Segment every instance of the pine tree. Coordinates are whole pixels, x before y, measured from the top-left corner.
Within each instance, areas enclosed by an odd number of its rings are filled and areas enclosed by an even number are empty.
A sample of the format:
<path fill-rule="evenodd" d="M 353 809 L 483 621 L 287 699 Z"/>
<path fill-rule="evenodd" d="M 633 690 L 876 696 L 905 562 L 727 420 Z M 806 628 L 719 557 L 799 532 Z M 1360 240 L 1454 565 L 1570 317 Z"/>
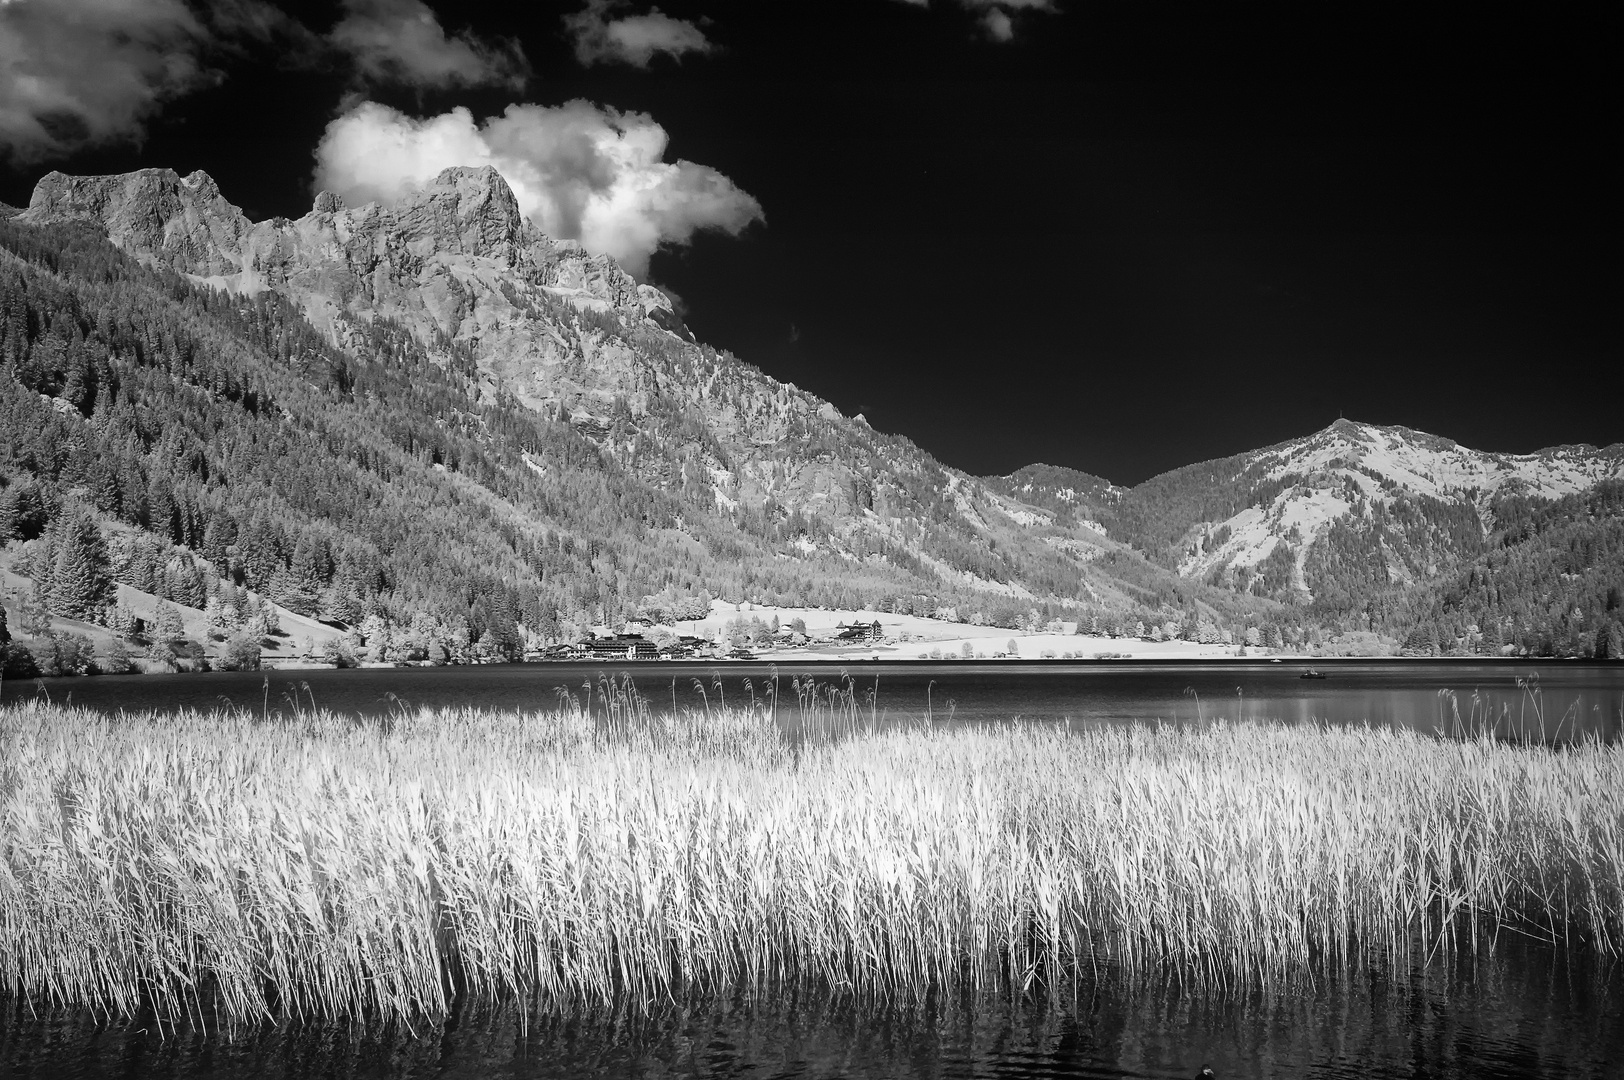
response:
<path fill-rule="evenodd" d="M 184 631 L 184 624 L 179 610 L 167 600 L 161 600 L 156 607 L 154 615 L 154 633 L 158 639 L 163 640 L 181 636 Z"/>
<path fill-rule="evenodd" d="M 107 547 L 94 517 L 82 508 L 62 518 L 57 532 L 46 600 L 52 611 L 64 617 L 92 621 L 100 619 L 116 594 Z"/>
<path fill-rule="evenodd" d="M 1624 625 L 1614 619 L 1603 624 L 1598 630 L 1596 636 L 1594 654 L 1595 658 L 1612 660 L 1624 659 Z"/>
<path fill-rule="evenodd" d="M 323 585 L 322 564 L 325 553 L 318 542 L 306 534 L 300 536 L 294 551 L 289 569 L 284 573 L 273 575 L 271 593 L 276 603 L 300 615 L 310 616 L 316 613 Z"/>
<path fill-rule="evenodd" d="M 149 481 L 146 501 L 148 506 L 147 517 L 151 531 L 166 539 L 172 539 L 175 529 L 175 506 L 170 485 L 166 477 L 154 474 Z"/>

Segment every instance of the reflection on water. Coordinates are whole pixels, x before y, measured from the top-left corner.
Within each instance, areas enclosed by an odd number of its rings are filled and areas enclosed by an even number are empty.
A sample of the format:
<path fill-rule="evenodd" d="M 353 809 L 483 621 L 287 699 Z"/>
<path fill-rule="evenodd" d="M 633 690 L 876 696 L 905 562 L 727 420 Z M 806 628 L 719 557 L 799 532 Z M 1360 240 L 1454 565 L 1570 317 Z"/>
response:
<path fill-rule="evenodd" d="M 560 687 L 584 698 L 583 685 L 626 672 L 655 709 L 765 703 L 776 693 L 780 710 L 796 707 L 795 679 L 846 688 L 865 712 L 889 719 L 927 717 L 936 722 L 997 719 L 1190 722 L 1242 718 L 1289 722 L 1371 723 L 1470 735 L 1484 725 L 1506 738 L 1567 739 L 1586 732 L 1616 741 L 1624 727 L 1624 665 L 1574 662 L 1516 662 L 1314 661 L 1326 680 L 1300 680 L 1305 663 L 1236 661 L 1176 664 L 1144 662 L 1077 662 L 782 664 L 544 664 L 466 667 L 225 673 L 8 681 L 0 689 L 6 702 L 47 694 L 54 700 L 107 710 L 235 707 L 284 716 L 314 705 L 354 715 L 384 715 L 405 706 L 548 710 L 557 706 Z"/>
<path fill-rule="evenodd" d="M 415 1031 L 277 1027 L 227 1038 L 186 1030 L 162 1038 L 135 1025 L 100 1026 L 83 1013 L 26 1020 L 10 1009 L 0 1021 L 0 1075 L 21 1079 L 108 1077 L 315 1080 L 527 1078 L 904 1078 L 997 1077 L 1190 1078 L 1206 1062 L 1224 1078 L 1501 1078 L 1523 1080 L 1617 1080 L 1624 1057 L 1624 977 L 1585 961 L 1563 962 L 1546 946 L 1503 941 L 1493 959 L 1466 960 L 1449 973 L 1435 968 L 1397 981 L 1373 972 L 1301 990 L 1256 993 L 1238 998 L 1162 985 L 1127 989 L 1109 982 L 1081 986 L 1057 1000 L 1016 1002 L 992 997 L 861 1008 L 819 996 L 787 995 L 770 1000 L 656 1004 L 650 1012 L 534 1016 L 521 1025 L 517 1009 L 470 1009 Z"/>

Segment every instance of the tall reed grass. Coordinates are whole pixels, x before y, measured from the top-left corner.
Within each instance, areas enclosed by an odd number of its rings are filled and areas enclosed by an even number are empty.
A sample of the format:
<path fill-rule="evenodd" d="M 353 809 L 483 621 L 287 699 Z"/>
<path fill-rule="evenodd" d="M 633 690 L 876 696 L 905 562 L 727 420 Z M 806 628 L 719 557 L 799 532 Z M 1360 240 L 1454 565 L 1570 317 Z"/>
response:
<path fill-rule="evenodd" d="M 943 987 L 1019 990 L 1061 985 L 1095 967 L 1231 984 L 1268 982 L 1351 964 L 1413 962 L 1417 950 L 1481 947 L 1506 930 L 1615 955 L 1624 939 L 1624 750 L 1592 741 L 1554 750 L 1381 730 L 1221 724 L 1189 728 L 873 727 L 852 686 L 780 709 L 775 696 L 658 716 L 626 684 L 602 683 L 544 713 L 408 710 L 368 724 L 313 710 L 279 722 L 251 712 L 114 717 L 36 702 L 0 709 L 0 985 L 18 1001 L 222 1024 L 270 1016 L 402 1018 L 443 1014 L 457 994 L 542 1004 L 650 1003 L 691 992 L 767 993 L 791 985 L 909 998 Z"/>

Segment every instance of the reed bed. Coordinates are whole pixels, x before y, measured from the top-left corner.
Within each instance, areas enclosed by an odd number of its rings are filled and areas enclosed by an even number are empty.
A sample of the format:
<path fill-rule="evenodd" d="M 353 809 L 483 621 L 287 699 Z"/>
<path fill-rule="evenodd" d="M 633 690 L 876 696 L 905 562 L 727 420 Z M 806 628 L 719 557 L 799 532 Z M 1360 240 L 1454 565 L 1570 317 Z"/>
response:
<path fill-rule="evenodd" d="M 1614 955 L 1624 940 L 1624 750 L 1592 741 L 1553 750 L 1383 730 L 1241 724 L 1119 728 L 866 726 L 854 693 L 812 698 L 811 728 L 767 699 L 657 716 L 626 687 L 598 687 L 592 704 L 567 693 L 552 713 L 406 710 L 369 724 L 312 710 L 280 721 L 250 712 L 114 717 L 37 702 L 0 709 L 0 990 L 31 1006 L 88 1005 L 108 1013 L 227 1025 L 270 1017 L 407 1019 L 443 1015 L 459 994 L 544 1007 L 605 1003 L 633 1009 L 695 992 L 762 994 L 794 986 L 912 999 L 938 988 L 1026 990 L 1058 986 L 1098 969 L 1237 985 L 1488 946 L 1507 930 Z"/>

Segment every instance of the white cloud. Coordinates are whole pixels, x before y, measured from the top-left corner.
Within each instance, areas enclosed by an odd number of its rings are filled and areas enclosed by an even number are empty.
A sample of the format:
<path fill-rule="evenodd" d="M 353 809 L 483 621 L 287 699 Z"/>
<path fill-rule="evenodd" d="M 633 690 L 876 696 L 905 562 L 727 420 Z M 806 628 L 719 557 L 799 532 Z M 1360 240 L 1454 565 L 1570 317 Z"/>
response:
<path fill-rule="evenodd" d="M 449 36 L 432 10 L 421 0 L 344 0 L 345 17 L 330 31 L 329 41 L 352 57 L 360 74 L 371 82 L 390 82 L 420 87 L 495 85 L 522 86 L 530 70 L 521 49 L 515 42 L 487 42 L 467 32 Z"/>
<path fill-rule="evenodd" d="M 1010 17 L 1003 9 L 995 7 L 990 9 L 983 15 L 982 22 L 987 31 L 988 35 L 996 41 L 1005 42 L 1012 40 L 1014 35 L 1012 21 Z"/>
<path fill-rule="evenodd" d="M 564 23 L 574 41 L 577 58 L 584 66 L 612 60 L 645 68 L 659 52 L 678 58 L 687 53 L 706 53 L 712 50 L 712 44 L 694 23 L 664 15 L 657 7 L 642 15 L 633 14 L 611 19 L 610 15 L 621 6 L 616 0 L 590 0 L 585 8 L 573 15 L 565 16 Z"/>
<path fill-rule="evenodd" d="M 590 251 L 610 254 L 635 276 L 645 276 L 651 255 L 661 246 L 687 243 L 698 230 L 715 229 L 735 235 L 763 216 L 759 203 L 717 170 L 687 161 L 664 162 L 667 132 L 646 114 L 620 112 L 582 100 L 558 106 L 510 105 L 502 115 L 477 124 L 469 110 L 460 107 L 440 116 L 418 119 L 374 102 L 363 103 L 331 123 L 317 149 L 316 186 L 341 194 L 352 204 L 368 201 L 395 203 L 448 167 L 492 165 L 506 178 L 522 211 L 538 228 L 554 237 L 579 240 Z"/>
<path fill-rule="evenodd" d="M 137 137 L 160 102 L 211 78 L 198 59 L 211 33 L 180 0 L 8 0 L 0 6 L 0 144 L 15 160 L 37 160 L 84 145 Z"/>

